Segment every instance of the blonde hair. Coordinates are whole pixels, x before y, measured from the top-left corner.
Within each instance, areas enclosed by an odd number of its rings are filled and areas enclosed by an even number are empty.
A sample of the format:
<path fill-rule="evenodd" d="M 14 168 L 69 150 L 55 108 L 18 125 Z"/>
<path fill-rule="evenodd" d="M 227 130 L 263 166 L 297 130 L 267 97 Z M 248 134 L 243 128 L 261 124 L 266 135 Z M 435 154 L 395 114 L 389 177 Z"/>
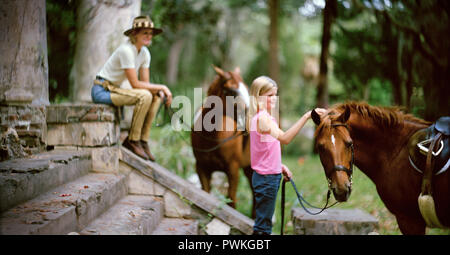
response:
<path fill-rule="evenodd" d="M 135 44 L 137 40 L 136 37 L 139 32 L 140 32 L 141 28 L 137 28 L 135 29 L 128 35 L 129 39 L 132 44 Z"/>
<path fill-rule="evenodd" d="M 258 110 L 258 97 L 263 94 L 267 92 L 273 88 L 277 86 L 276 82 L 270 78 L 266 76 L 261 76 L 259 77 L 258 77 L 252 82 L 250 90 L 250 102 L 249 111 L 248 109 L 246 124 L 247 130 L 250 130 L 250 124 L 251 120 Z"/>

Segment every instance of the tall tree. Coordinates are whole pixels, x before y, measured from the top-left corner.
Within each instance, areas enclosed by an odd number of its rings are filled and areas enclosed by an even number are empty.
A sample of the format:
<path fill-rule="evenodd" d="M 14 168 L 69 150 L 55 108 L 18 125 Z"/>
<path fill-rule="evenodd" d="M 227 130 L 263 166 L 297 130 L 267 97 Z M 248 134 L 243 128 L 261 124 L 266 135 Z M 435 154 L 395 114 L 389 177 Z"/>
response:
<path fill-rule="evenodd" d="M 128 0 L 108 1 L 86 0 L 78 0 L 77 4 L 76 19 L 77 24 L 76 43 L 74 62 L 70 76 L 72 92 L 71 97 L 72 101 L 91 102 L 91 97 L 90 92 L 95 75 L 100 69 L 115 49 L 128 38 L 122 34 L 125 30 L 131 27 L 133 18 L 140 14 L 141 0 Z"/>
<path fill-rule="evenodd" d="M 390 8 L 384 7 L 382 12 L 384 17 L 388 20 L 398 29 L 411 38 L 412 42 L 412 51 L 420 53 L 421 63 L 416 63 L 410 67 L 406 66 L 406 70 L 409 74 L 407 79 L 413 79 L 412 76 L 414 72 L 424 75 L 415 79 L 422 84 L 425 103 L 424 119 L 433 121 L 441 116 L 450 115 L 450 102 L 449 98 L 450 92 L 449 80 L 450 76 L 450 42 L 441 36 L 450 34 L 450 5 L 449 1 L 429 0 L 426 1 L 409 1 L 397 2 Z"/>
<path fill-rule="evenodd" d="M 391 103 L 403 106 L 424 118 L 431 121 L 435 120 L 441 116 L 450 115 L 450 101 L 448 97 L 450 90 L 448 83 L 450 72 L 450 44 L 448 40 L 443 40 L 442 36 L 450 33 L 450 2 L 434 0 L 412 1 L 408 0 L 374 1 L 370 0 L 363 3 L 352 1 L 352 8 L 341 8 L 339 18 L 340 33 L 336 35 L 337 51 L 334 57 L 336 66 L 335 74 L 345 85 L 352 84 L 361 86 L 375 80 L 377 84 L 390 84 L 392 93 Z M 354 88 L 346 89 L 351 92 Z M 358 26 L 351 25 L 356 23 Z"/>
<path fill-rule="evenodd" d="M 278 0 L 269 0 L 269 5 L 268 3 L 270 21 L 269 30 L 269 76 L 273 79 L 279 84 L 280 80 L 280 71 L 278 55 L 279 54 L 278 49 L 278 28 L 279 24 L 278 23 L 280 8 Z"/>
<path fill-rule="evenodd" d="M 325 7 L 323 11 L 323 29 L 321 45 L 322 46 L 320 58 L 320 67 L 318 80 L 316 100 L 317 107 L 328 107 L 329 102 L 328 99 L 328 65 L 329 51 L 329 47 L 331 40 L 331 29 L 334 22 L 337 16 L 337 0 L 326 0 Z"/>

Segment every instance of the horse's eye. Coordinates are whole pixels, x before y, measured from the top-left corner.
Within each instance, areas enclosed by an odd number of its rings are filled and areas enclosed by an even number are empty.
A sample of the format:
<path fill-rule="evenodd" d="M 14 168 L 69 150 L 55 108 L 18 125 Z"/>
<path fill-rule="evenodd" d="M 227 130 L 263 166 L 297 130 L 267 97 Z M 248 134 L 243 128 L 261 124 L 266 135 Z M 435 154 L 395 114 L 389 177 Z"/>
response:
<path fill-rule="evenodd" d="M 317 145 L 317 149 L 322 150 L 324 149 L 325 145 L 322 143 L 318 143 Z"/>
<path fill-rule="evenodd" d="M 353 144 L 353 142 L 351 141 L 346 141 L 345 144 L 347 147 L 351 147 Z"/>

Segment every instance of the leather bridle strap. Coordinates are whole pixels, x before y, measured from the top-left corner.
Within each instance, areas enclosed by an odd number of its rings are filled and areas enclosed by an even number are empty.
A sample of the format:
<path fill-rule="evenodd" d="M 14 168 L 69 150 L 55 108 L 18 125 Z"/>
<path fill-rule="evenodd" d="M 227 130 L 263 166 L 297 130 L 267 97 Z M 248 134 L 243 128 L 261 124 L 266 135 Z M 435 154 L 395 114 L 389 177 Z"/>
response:
<path fill-rule="evenodd" d="M 341 165 L 334 166 L 333 169 L 335 171 L 345 171 L 351 180 L 351 177 L 352 179 L 354 160 L 354 149 L 353 144 L 350 145 L 351 149 L 351 159 L 349 163 L 349 168 L 346 167 Z M 349 129 L 349 128 L 347 124 L 339 123 L 335 124 L 330 125 L 333 127 L 344 126 L 348 131 Z"/>

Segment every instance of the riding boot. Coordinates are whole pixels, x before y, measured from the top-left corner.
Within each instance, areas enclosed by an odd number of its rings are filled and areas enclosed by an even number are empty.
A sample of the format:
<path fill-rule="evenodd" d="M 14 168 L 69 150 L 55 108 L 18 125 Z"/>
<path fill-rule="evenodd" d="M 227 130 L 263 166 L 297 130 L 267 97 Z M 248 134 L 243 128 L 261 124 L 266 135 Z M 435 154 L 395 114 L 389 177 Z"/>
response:
<path fill-rule="evenodd" d="M 151 153 L 149 149 L 148 143 L 146 141 L 142 140 L 140 140 L 141 147 L 142 147 L 147 156 L 150 161 L 155 161 L 155 159 L 153 155 Z"/>
<path fill-rule="evenodd" d="M 129 140 L 128 136 L 124 141 L 122 145 L 123 146 L 128 149 L 135 154 L 144 159 L 147 160 L 149 159 L 141 145 L 139 141 L 135 141 Z"/>

